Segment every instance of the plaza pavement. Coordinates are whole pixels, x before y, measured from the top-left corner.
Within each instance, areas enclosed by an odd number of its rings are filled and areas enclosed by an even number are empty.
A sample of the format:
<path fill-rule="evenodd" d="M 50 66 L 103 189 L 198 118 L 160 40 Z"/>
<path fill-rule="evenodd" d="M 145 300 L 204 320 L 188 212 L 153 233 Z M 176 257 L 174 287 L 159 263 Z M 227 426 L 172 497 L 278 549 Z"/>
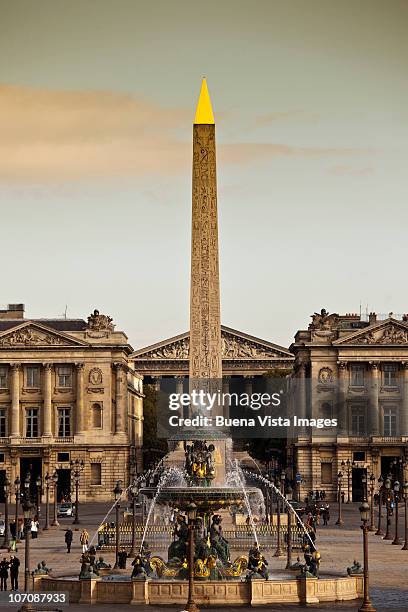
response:
<path fill-rule="evenodd" d="M 72 525 L 72 518 L 59 519 L 60 526 L 40 533 L 37 540 L 30 540 L 31 550 L 31 570 L 41 561 L 45 560 L 55 576 L 79 574 L 81 547 L 79 541 L 80 530 L 85 526 L 92 537 L 109 508 L 109 504 L 85 504 L 80 507 L 80 526 Z M 408 611 L 408 551 L 402 551 L 400 546 L 395 546 L 370 532 L 369 537 L 369 560 L 371 589 L 373 602 L 378 610 Z M 321 553 L 321 574 L 329 573 L 344 574 L 347 567 L 356 559 L 362 563 L 362 535 L 358 504 L 345 504 L 343 508 L 344 527 L 340 528 L 334 525 L 336 518 L 335 507 L 331 508 L 331 524 L 327 527 L 319 526 L 318 531 L 318 547 Z M 332 604 L 324 606 L 307 606 L 311 609 L 340 611 L 345 610 L 357 610 L 359 604 L 355 601 L 342 604 Z M 272 578 L 274 569 L 284 569 L 286 557 L 274 558 L 270 552 L 267 556 L 270 566 Z M 74 530 L 74 536 L 71 553 L 67 555 L 64 539 L 64 531 L 69 526 Z M 21 561 L 20 587 L 23 581 L 24 561 L 24 541 L 18 547 L 17 555 Z M 299 610 L 299 606 L 274 606 L 271 610 Z M 113 565 L 114 561 L 114 552 L 103 553 L 105 560 Z M 404 512 L 400 511 L 400 537 L 403 538 Z M 146 612 L 160 611 L 167 609 L 148 606 Z M 108 606 L 91 606 L 95 612 L 99 610 L 108 610 Z M 70 606 L 69 611 L 84 610 L 84 606 Z M 134 607 L 122 605 L 123 610 L 134 610 Z M 237 610 L 243 611 L 243 608 L 229 608 L 230 612 Z M 293 552 L 293 561 L 296 561 L 297 551 Z M 130 574 L 130 561 L 128 563 Z"/>

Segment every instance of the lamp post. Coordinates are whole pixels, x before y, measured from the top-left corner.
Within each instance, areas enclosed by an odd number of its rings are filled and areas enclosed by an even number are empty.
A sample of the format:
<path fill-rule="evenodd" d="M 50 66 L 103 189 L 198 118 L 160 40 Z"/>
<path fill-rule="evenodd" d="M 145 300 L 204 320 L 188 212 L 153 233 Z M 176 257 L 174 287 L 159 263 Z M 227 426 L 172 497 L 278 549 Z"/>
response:
<path fill-rule="evenodd" d="M 29 535 L 31 527 L 32 504 L 30 498 L 30 482 L 28 478 L 26 478 L 24 484 L 24 498 L 22 504 L 24 519 L 25 545 L 25 562 L 24 585 L 24 591 L 28 593 L 30 581 L 30 539 Z"/>
<path fill-rule="evenodd" d="M 40 475 L 39 475 L 36 480 L 36 512 L 39 520 L 40 514 L 41 498 L 41 494 L 42 480 Z"/>
<path fill-rule="evenodd" d="M 359 612 L 376 612 L 371 603 L 369 596 L 369 579 L 368 556 L 368 524 L 370 508 L 368 502 L 364 501 L 359 509 L 361 517 L 362 523 L 361 529 L 363 530 L 363 555 L 364 573 L 363 577 L 364 585 L 364 593 L 362 605 L 359 609 Z"/>
<path fill-rule="evenodd" d="M 391 481 L 388 477 L 385 481 L 384 485 L 386 496 L 386 532 L 384 537 L 383 540 L 392 540 L 392 536 L 390 532 L 391 519 L 390 516 L 390 505 L 391 485 Z"/>
<path fill-rule="evenodd" d="M 361 480 L 363 487 L 363 500 L 361 501 L 368 501 L 367 490 L 367 475 L 365 472 L 362 476 Z"/>
<path fill-rule="evenodd" d="M 405 525 L 405 540 L 404 545 L 401 550 L 408 550 L 408 482 L 406 481 L 403 486 L 403 494 L 405 509 L 405 515 L 404 519 Z"/>
<path fill-rule="evenodd" d="M 18 540 L 18 510 L 20 495 L 20 486 L 21 482 L 19 477 L 17 477 L 14 482 L 15 488 L 15 526 L 16 532 L 15 530 L 15 535 L 16 543 Z"/>
<path fill-rule="evenodd" d="M 54 490 L 53 507 L 53 520 L 51 524 L 51 526 L 59 526 L 59 523 L 57 519 L 57 492 L 58 478 L 58 474 L 56 469 L 50 479 L 53 485 Z"/>
<path fill-rule="evenodd" d="M 399 499 L 400 483 L 397 481 L 395 481 L 393 489 L 394 491 L 395 513 L 395 534 L 394 539 L 392 542 L 393 545 L 401 545 L 402 543 L 400 539 L 398 534 L 399 522 Z"/>
<path fill-rule="evenodd" d="M 130 555 L 135 557 L 136 551 L 135 539 L 136 525 L 136 501 L 139 491 L 136 485 L 136 481 L 134 481 L 130 488 L 130 490 L 132 501 L 132 535 Z"/>
<path fill-rule="evenodd" d="M 197 507 L 192 500 L 187 507 L 188 519 L 188 569 L 189 573 L 188 594 L 188 599 L 185 610 L 187 612 L 200 612 L 194 600 L 194 548 L 195 550 L 194 542 L 194 530 L 197 511 Z"/>
<path fill-rule="evenodd" d="M 287 560 L 286 569 L 290 569 L 292 562 L 292 526 L 291 521 L 292 515 L 291 510 L 291 506 L 290 502 L 292 501 L 293 494 L 292 489 L 289 484 L 286 491 L 286 497 L 288 501 L 287 510 Z"/>
<path fill-rule="evenodd" d="M 5 521 L 4 530 L 4 539 L 3 548 L 8 549 L 8 536 L 9 524 L 8 526 L 9 520 L 9 502 L 10 486 L 10 482 L 6 476 L 3 487 L 4 488 L 5 504 L 5 508 L 4 517 L 5 515 L 4 523 Z"/>
<path fill-rule="evenodd" d="M 370 481 L 370 522 L 369 531 L 371 532 L 375 532 L 374 517 L 374 499 L 375 481 L 375 477 L 373 473 L 372 472 L 369 479 Z"/>
<path fill-rule="evenodd" d="M 382 476 L 381 475 L 378 479 L 379 488 L 378 493 L 378 521 L 377 530 L 374 535 L 384 535 L 384 531 L 383 533 L 381 526 L 382 512 L 382 505 L 384 490 L 384 480 Z"/>
<path fill-rule="evenodd" d="M 347 459 L 346 463 L 344 460 L 341 463 L 341 467 L 343 471 L 346 470 L 347 478 L 347 499 L 346 503 L 348 504 L 351 502 L 350 495 L 351 474 L 353 466 L 356 464 L 353 460 L 351 463 L 350 459 Z"/>
<path fill-rule="evenodd" d="M 71 460 L 70 465 L 71 465 L 72 477 L 74 481 L 75 487 L 75 516 L 73 524 L 79 524 L 79 485 L 81 472 L 84 470 L 85 465 L 83 460 L 76 459 L 75 461 Z"/>
<path fill-rule="evenodd" d="M 280 497 L 278 493 L 276 494 L 277 498 L 277 502 L 276 506 L 277 510 L 277 546 L 276 550 L 274 554 L 275 557 L 278 557 L 282 555 L 281 544 L 281 514 Z M 277 482 L 278 486 L 279 487 L 276 488 L 280 490 L 281 487 L 279 482 Z"/>
<path fill-rule="evenodd" d="M 50 477 L 48 472 L 47 472 L 44 478 L 46 491 L 46 497 L 45 518 L 45 523 L 43 529 L 44 530 L 48 530 L 49 528 L 49 494 L 50 480 L 52 480 L 52 477 Z"/>
<path fill-rule="evenodd" d="M 337 477 L 338 485 L 338 518 L 335 524 L 339 526 L 343 526 L 344 522 L 342 518 L 342 500 L 341 496 L 342 488 L 342 481 L 343 475 L 341 471 L 340 470 Z"/>
<path fill-rule="evenodd" d="M 119 557 L 119 546 L 120 536 L 119 521 L 120 499 L 122 493 L 121 482 L 119 479 L 116 483 L 113 493 L 115 497 L 115 509 L 116 517 L 115 530 L 116 534 L 115 543 L 115 564 L 113 569 L 118 569 L 119 565 L 118 561 Z"/>

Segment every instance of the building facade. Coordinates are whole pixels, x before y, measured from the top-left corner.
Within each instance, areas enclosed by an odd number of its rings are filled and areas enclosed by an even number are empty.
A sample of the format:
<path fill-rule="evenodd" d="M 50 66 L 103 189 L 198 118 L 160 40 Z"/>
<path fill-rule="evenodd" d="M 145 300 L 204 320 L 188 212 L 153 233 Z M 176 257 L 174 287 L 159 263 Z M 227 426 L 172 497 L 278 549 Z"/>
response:
<path fill-rule="evenodd" d="M 324 310 L 312 316 L 312 321 L 307 330 L 298 331 L 291 347 L 295 357 L 293 380 L 296 387 L 295 407 L 297 415 L 309 418 L 337 418 L 338 428 L 328 431 L 304 430 L 294 434 L 288 445 L 289 461 L 301 480 L 300 493 L 303 498 L 311 490 L 324 490 L 333 500 L 336 496 L 339 472 L 343 474 L 341 487 L 346 499 L 361 500 L 363 493 L 362 476 L 374 474 L 377 492 L 379 475 L 385 476 L 391 471 L 395 478 L 406 479 L 406 464 L 408 457 L 408 319 L 406 315 L 381 317 L 372 312 L 369 316 L 329 314 Z"/>
<path fill-rule="evenodd" d="M 85 501 L 111 499 L 116 480 L 120 478 L 126 487 L 132 474 L 142 469 L 141 460 L 143 405 L 143 377 L 135 372 L 131 358 L 132 349 L 124 332 L 115 330 L 112 319 L 96 310 L 86 320 L 78 319 L 25 319 L 23 305 L 11 305 L 0 312 L 0 487 L 6 476 L 12 483 L 18 477 L 22 480 L 30 471 L 32 484 L 40 476 L 57 472 L 59 498 L 71 490 L 71 461 L 85 461 L 79 487 L 80 498 Z"/>

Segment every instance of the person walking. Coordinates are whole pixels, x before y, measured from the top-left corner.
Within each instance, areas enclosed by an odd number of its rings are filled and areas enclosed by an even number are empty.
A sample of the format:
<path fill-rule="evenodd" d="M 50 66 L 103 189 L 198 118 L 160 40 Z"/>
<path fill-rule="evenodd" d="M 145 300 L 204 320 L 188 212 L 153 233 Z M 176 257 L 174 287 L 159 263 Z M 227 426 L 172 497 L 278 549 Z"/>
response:
<path fill-rule="evenodd" d="M 71 529 L 69 528 L 68 528 L 65 533 L 65 541 L 67 549 L 67 553 L 70 553 L 73 537 L 73 533 Z"/>
<path fill-rule="evenodd" d="M 7 591 L 7 585 L 8 575 L 9 563 L 5 556 L 2 561 L 0 563 L 0 590 L 3 591 Z"/>
<path fill-rule="evenodd" d="M 118 563 L 119 569 L 126 569 L 127 553 L 125 549 L 123 547 L 118 553 Z"/>
<path fill-rule="evenodd" d="M 82 546 L 82 551 L 83 553 L 87 552 L 89 541 L 89 535 L 86 529 L 85 528 L 81 531 L 80 538 L 80 543 Z"/>
<path fill-rule="evenodd" d="M 38 536 L 39 523 L 37 517 L 33 517 L 35 518 L 31 521 L 31 535 L 32 539 L 36 539 Z"/>
<path fill-rule="evenodd" d="M 19 587 L 18 582 L 19 570 L 20 564 L 20 560 L 16 557 L 12 555 L 10 557 L 10 568 L 11 586 L 11 590 L 18 590 Z"/>

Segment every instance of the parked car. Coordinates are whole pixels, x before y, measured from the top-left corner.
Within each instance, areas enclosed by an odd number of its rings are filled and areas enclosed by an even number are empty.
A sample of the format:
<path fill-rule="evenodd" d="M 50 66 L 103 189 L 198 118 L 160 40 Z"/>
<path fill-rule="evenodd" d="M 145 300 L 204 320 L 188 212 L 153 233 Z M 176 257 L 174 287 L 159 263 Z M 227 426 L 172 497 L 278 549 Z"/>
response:
<path fill-rule="evenodd" d="M 4 519 L 0 519 L 0 536 L 3 536 L 5 531 L 5 523 Z"/>
<path fill-rule="evenodd" d="M 305 504 L 294 500 L 289 502 L 292 507 L 297 513 L 300 517 L 301 516 L 305 513 L 306 509 Z"/>
<path fill-rule="evenodd" d="M 74 509 L 73 504 L 69 502 L 64 502 L 66 503 L 63 503 L 58 506 L 57 515 L 59 517 L 72 517 L 73 515 Z"/>

